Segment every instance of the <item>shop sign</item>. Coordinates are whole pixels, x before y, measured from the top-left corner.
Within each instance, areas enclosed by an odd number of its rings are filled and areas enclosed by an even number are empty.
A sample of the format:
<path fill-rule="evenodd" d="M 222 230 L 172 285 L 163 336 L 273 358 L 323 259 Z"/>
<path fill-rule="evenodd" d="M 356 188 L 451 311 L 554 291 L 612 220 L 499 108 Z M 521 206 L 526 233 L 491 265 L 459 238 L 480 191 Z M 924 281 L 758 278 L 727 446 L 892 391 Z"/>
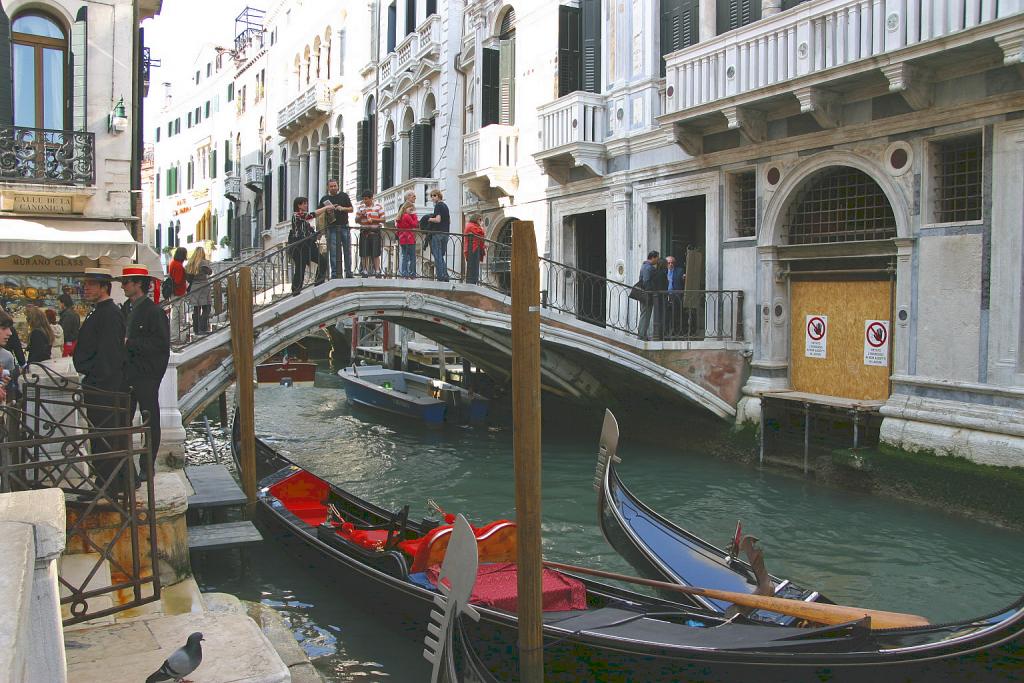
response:
<path fill-rule="evenodd" d="M 72 272 L 81 273 L 85 268 L 97 266 L 97 261 L 84 257 L 63 257 L 47 258 L 38 256 L 30 257 L 13 256 L 8 258 L 0 259 L 0 272 Z"/>
<path fill-rule="evenodd" d="M 825 359 L 827 356 L 827 345 L 828 317 L 824 315 L 807 314 L 806 318 L 805 333 L 805 356 L 809 358 Z"/>
<path fill-rule="evenodd" d="M 866 320 L 865 325 L 864 352 L 864 365 L 888 367 L 889 363 L 889 350 L 890 325 L 888 320 Z"/>
<path fill-rule="evenodd" d="M 18 213 L 59 214 L 73 214 L 73 198 L 69 196 L 29 194 L 13 194 L 11 211 Z"/>

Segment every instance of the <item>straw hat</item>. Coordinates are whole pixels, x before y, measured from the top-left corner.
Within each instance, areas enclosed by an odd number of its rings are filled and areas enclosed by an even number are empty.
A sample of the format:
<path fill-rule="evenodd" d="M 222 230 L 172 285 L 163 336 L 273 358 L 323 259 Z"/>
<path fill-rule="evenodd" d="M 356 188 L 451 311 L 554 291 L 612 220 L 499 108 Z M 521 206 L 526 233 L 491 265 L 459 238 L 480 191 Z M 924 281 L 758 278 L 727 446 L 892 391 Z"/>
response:
<path fill-rule="evenodd" d="M 84 271 L 83 280 L 92 280 L 100 282 L 112 282 L 114 278 L 113 274 L 109 268 L 86 268 Z"/>

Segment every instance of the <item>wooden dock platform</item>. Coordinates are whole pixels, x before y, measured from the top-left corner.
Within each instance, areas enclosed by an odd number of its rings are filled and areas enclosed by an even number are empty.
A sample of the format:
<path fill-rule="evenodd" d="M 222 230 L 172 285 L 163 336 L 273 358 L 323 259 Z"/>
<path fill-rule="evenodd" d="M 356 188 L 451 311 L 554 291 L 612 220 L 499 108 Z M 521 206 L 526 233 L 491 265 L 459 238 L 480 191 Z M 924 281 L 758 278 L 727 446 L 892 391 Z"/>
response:
<path fill-rule="evenodd" d="M 194 510 L 222 507 L 235 507 L 245 504 L 247 500 L 245 495 L 225 466 L 221 465 L 186 466 L 185 471 L 195 493 L 188 497 L 188 508 Z"/>
<path fill-rule="evenodd" d="M 251 521 L 237 521 L 189 527 L 189 551 L 205 551 L 240 547 L 263 541 L 261 534 Z"/>
<path fill-rule="evenodd" d="M 225 466 L 218 465 L 186 466 L 185 471 L 194 491 L 193 495 L 188 497 L 189 519 L 193 521 L 188 528 L 190 551 L 205 551 L 232 548 L 239 548 L 262 541 L 262 535 L 251 521 L 218 521 L 214 523 L 203 523 L 207 511 L 216 519 L 224 515 L 228 509 L 241 507 L 248 499 Z"/>

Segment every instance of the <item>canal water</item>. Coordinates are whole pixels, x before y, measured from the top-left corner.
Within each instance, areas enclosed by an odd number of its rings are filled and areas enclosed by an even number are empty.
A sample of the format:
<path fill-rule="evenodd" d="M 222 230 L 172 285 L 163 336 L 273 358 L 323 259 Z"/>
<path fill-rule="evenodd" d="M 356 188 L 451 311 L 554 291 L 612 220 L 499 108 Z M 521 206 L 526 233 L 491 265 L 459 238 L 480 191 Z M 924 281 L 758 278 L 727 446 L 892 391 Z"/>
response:
<path fill-rule="evenodd" d="M 622 434 L 620 475 L 631 489 L 655 509 L 721 547 L 731 538 L 737 520 L 762 542 L 768 571 L 822 591 L 838 603 L 925 615 L 935 623 L 986 613 L 1005 606 L 1024 592 L 1022 535 L 923 507 L 828 488 L 787 475 L 713 458 L 727 427 L 691 429 L 680 423 L 665 425 L 664 433 Z M 508 427 L 430 429 L 348 405 L 339 381 L 325 369 L 312 388 L 260 387 L 256 393 L 256 434 L 299 464 L 386 508 L 409 504 L 413 519 L 430 514 L 426 500 L 433 497 L 445 510 L 465 513 L 474 525 L 514 516 L 512 433 Z M 430 677 L 421 646 L 395 634 L 371 614 L 347 603 L 345 587 L 284 554 L 279 546 L 267 541 L 253 555 L 244 577 L 230 553 L 197 563 L 197 576 L 203 591 L 223 591 L 276 608 L 286 619 L 317 669 L 330 681 L 424 681 Z M 596 495 L 592 485 L 602 416 L 600 411 L 545 407 L 543 442 L 543 533 L 546 558 L 635 574 L 605 543 L 597 526 Z M 209 434 L 199 422 L 189 430 L 189 462 L 231 462 L 225 434 L 215 423 Z"/>

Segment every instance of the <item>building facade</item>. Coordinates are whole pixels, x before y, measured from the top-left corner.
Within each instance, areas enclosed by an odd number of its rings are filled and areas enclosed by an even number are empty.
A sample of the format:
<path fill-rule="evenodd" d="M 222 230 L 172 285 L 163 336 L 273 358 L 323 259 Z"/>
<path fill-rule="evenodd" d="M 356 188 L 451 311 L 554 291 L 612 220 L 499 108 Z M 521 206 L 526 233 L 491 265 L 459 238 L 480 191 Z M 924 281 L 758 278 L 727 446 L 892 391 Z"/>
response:
<path fill-rule="evenodd" d="M 18 321 L 29 304 L 56 309 L 56 298 L 66 286 L 77 290 L 81 273 L 88 267 L 121 265 L 134 262 L 156 264 L 153 253 L 138 242 L 141 237 L 142 98 L 147 85 L 140 20 L 159 13 L 160 0 L 89 2 L 3 0 L 0 13 L 0 213 L 0 295 Z"/>

